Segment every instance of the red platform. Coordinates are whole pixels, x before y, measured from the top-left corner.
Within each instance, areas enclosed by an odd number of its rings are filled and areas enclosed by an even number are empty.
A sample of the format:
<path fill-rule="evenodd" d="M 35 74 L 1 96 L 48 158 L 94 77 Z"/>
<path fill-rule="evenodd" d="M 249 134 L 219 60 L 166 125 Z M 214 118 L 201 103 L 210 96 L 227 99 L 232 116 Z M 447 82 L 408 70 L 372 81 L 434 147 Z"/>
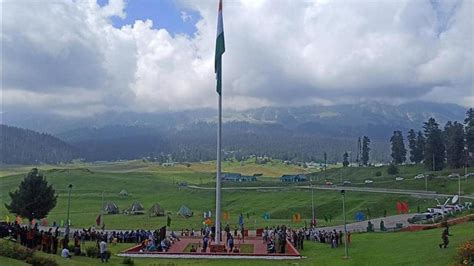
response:
<path fill-rule="evenodd" d="M 244 258 L 292 259 L 296 259 L 301 258 L 300 254 L 288 240 L 286 244 L 285 253 L 267 253 L 267 246 L 260 237 L 246 237 L 244 240 L 238 239 L 234 241 L 234 245 L 237 249 L 243 244 L 249 244 L 253 245 L 253 253 L 233 253 L 225 251 L 225 245 L 216 246 L 213 242 L 205 252 L 202 251 L 202 239 L 199 237 L 182 237 L 179 241 L 175 242 L 167 252 L 151 251 L 140 251 L 141 247 L 140 245 L 133 247 L 122 252 L 119 256 L 144 257 L 189 258 L 212 258 L 214 257 L 223 258 L 227 257 L 232 258 L 236 258 L 240 257 Z M 191 244 L 194 244 L 198 252 L 185 252 L 186 247 Z"/>

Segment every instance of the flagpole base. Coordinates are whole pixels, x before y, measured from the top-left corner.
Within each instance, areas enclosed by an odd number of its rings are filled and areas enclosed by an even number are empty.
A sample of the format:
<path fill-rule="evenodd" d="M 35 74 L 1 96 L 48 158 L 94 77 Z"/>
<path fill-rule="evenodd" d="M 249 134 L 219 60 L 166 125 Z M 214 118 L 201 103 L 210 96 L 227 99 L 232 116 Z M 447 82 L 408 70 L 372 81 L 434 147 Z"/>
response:
<path fill-rule="evenodd" d="M 221 244 L 217 245 L 219 244 L 211 244 L 210 247 L 210 252 L 213 253 L 222 253 L 226 252 L 225 249 L 225 245 Z"/>
<path fill-rule="evenodd" d="M 343 260 L 347 260 L 350 259 L 350 256 L 343 256 L 342 258 Z"/>

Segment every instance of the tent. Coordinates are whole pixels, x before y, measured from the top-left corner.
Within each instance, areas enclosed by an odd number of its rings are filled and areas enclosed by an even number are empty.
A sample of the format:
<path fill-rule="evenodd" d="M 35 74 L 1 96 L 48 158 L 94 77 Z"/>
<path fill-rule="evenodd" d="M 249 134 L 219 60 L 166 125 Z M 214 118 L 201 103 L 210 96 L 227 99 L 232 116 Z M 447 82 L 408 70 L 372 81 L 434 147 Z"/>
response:
<path fill-rule="evenodd" d="M 177 215 L 179 215 L 183 217 L 188 218 L 193 216 L 193 212 L 187 207 L 183 205 L 182 205 L 180 209 L 178 210 Z"/>
<path fill-rule="evenodd" d="M 119 213 L 119 209 L 115 203 L 113 202 L 109 202 L 104 205 L 104 213 L 107 214 L 117 214 Z"/>
<path fill-rule="evenodd" d="M 138 202 L 133 202 L 133 203 L 129 209 L 128 208 L 128 213 L 133 215 L 134 214 L 144 214 L 145 212 L 142 204 Z"/>
<path fill-rule="evenodd" d="M 123 189 L 119 192 L 119 196 L 126 197 L 130 194 L 124 189 Z"/>
<path fill-rule="evenodd" d="M 152 216 L 165 216 L 165 212 L 161 205 L 157 203 L 155 203 L 149 210 L 149 215 Z"/>

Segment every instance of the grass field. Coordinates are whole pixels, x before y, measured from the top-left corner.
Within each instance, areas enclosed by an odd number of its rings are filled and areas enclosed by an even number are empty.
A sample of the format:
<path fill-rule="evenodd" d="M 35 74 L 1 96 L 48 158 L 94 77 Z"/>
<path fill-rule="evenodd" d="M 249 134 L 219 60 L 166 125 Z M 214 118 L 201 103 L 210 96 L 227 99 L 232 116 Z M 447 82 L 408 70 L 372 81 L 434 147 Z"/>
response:
<path fill-rule="evenodd" d="M 47 218 L 49 222 L 66 220 L 67 198 L 67 185 L 73 184 L 70 218 L 73 227 L 88 227 L 94 225 L 95 219 L 100 212 L 103 192 L 105 202 L 115 202 L 121 210 L 129 208 L 133 201 L 140 201 L 147 210 L 156 202 L 160 203 L 171 216 L 173 229 L 192 228 L 197 229 L 202 226 L 202 212 L 214 209 L 214 192 L 177 187 L 179 182 L 204 186 L 214 186 L 214 162 L 194 163 L 189 166 L 179 164 L 174 167 L 163 167 L 155 163 L 139 161 L 126 161 L 128 162 L 77 164 L 55 167 L 43 165 L 40 169 L 55 188 L 59 196 L 57 205 Z M 240 213 L 244 215 L 246 227 L 251 229 L 268 225 L 289 224 L 300 227 L 311 218 L 311 194 L 309 190 L 291 188 L 278 182 L 278 175 L 289 173 L 297 173 L 303 170 L 293 166 L 287 166 L 278 161 L 265 165 L 258 165 L 248 161 L 241 165 L 237 162 L 224 162 L 224 171 L 249 174 L 256 173 L 266 173 L 270 176 L 260 178 L 261 181 L 250 183 L 225 183 L 224 187 L 229 186 L 262 185 L 281 186 L 281 189 L 264 189 L 249 191 L 226 190 L 223 194 L 223 211 L 230 212 L 230 220 L 226 221 L 232 226 L 237 226 Z M 375 181 L 374 186 L 417 189 L 424 188 L 424 180 L 413 180 L 413 176 L 424 171 L 420 166 L 400 166 L 400 175 L 408 178 L 402 182 L 395 182 L 392 177 L 386 175 L 384 168 L 336 168 L 313 174 L 321 183 L 326 179 L 337 180 L 337 178 L 352 181 L 354 185 L 370 176 Z M 413 213 L 419 208 L 422 210 L 435 204 L 435 200 L 388 194 L 347 192 L 348 222 L 354 221 L 356 212 L 370 212 L 370 217 L 380 217 L 387 211 L 388 216 L 396 213 L 396 201 L 407 201 Z M 315 191 L 315 206 L 318 223 L 323 226 L 342 223 L 340 194 L 336 191 Z M 166 217 L 155 217 L 151 218 L 146 215 L 132 216 L 119 214 L 105 216 L 104 220 L 107 228 L 121 229 L 154 228 L 166 224 Z M 16 189 L 30 167 L 1 167 L 0 174 L 16 173 L 0 177 L 0 218 L 8 214 L 4 204 L 10 201 L 8 192 Z M 435 178 L 429 181 L 430 189 L 454 195 L 457 191 L 457 182 L 441 178 Z M 182 204 L 194 210 L 194 217 L 186 219 L 175 214 Z M 465 192 L 474 193 L 474 179 L 462 180 Z M 301 213 L 303 220 L 295 224 L 291 220 L 294 213 Z M 121 197 L 117 194 L 124 188 L 131 194 L 127 197 Z M 264 212 L 270 213 L 271 220 L 266 221 L 262 218 Z M 374 177 L 377 171 L 383 172 L 381 177 Z M 323 221 L 325 216 L 332 218 L 330 222 Z M 452 171 L 440 172 L 446 175 Z"/>
<path fill-rule="evenodd" d="M 436 229 L 417 232 L 389 233 L 372 233 L 354 234 L 349 249 L 350 260 L 343 260 L 344 248 L 331 249 L 328 245 L 305 241 L 305 249 L 300 253 L 307 258 L 301 260 L 279 261 L 251 260 L 220 260 L 198 259 L 194 260 L 180 259 L 134 259 L 135 265 L 244 265 L 349 265 L 449 265 L 455 262 L 456 248 L 462 243 L 474 237 L 474 221 L 466 224 L 452 226 L 449 232 L 453 235 L 450 239 L 450 246 L 446 249 L 440 249 L 437 245 L 441 240 L 441 229 Z M 100 260 L 83 257 L 74 257 L 70 260 L 63 259 L 58 256 L 37 252 L 41 256 L 54 258 L 61 265 L 101 265 Z M 129 244 L 119 244 L 110 247 L 112 254 L 116 254 L 132 246 Z M 0 265 L 26 265 L 19 262 L 6 258 L 0 257 Z M 123 259 L 113 255 L 108 265 L 119 265 Z"/>
<path fill-rule="evenodd" d="M 54 221 L 66 220 L 67 200 L 67 187 L 69 183 L 73 184 L 70 218 L 73 227 L 88 227 L 93 225 L 97 216 L 100 212 L 103 190 L 105 202 L 114 201 L 122 210 L 129 207 L 134 200 L 142 203 L 147 210 L 153 203 L 158 202 L 170 213 L 173 229 L 191 228 L 198 229 L 202 224 L 202 213 L 207 210 L 214 210 L 214 191 L 193 190 L 185 188 L 181 189 L 175 184 L 179 181 L 195 182 L 201 178 L 209 178 L 209 174 L 174 172 L 137 172 L 121 173 L 99 172 L 83 169 L 76 169 L 70 170 L 60 169 L 43 171 L 47 178 L 54 186 L 59 196 L 57 205 L 47 218 L 50 223 Z M 297 212 L 302 214 L 303 221 L 294 226 L 303 226 L 305 221 L 309 221 L 311 216 L 311 194 L 310 190 L 294 189 L 284 189 L 276 192 L 272 190 L 250 191 L 224 191 L 222 205 L 224 211 L 230 212 L 230 226 L 237 226 L 239 213 L 244 213 L 246 227 L 251 228 L 290 223 L 292 215 Z M 432 201 L 404 196 L 363 193 L 347 193 L 347 206 L 349 221 L 354 220 L 355 212 L 370 210 L 372 216 L 382 216 L 385 209 L 389 215 L 395 213 L 395 205 L 398 200 L 406 200 L 413 209 L 416 205 L 422 208 L 432 205 Z M 342 223 L 340 194 L 336 191 L 316 191 L 315 196 L 315 205 L 317 216 L 321 225 Z M 104 216 L 106 228 L 123 229 L 154 228 L 166 224 L 166 217 L 155 217 L 151 218 L 146 215 L 132 216 L 120 214 Z M 9 202 L 8 191 L 15 190 L 24 175 L 2 176 L 0 207 L 0 217 L 5 217 L 7 211 L 3 203 Z M 186 205 L 194 211 L 195 216 L 187 219 L 175 215 L 181 205 Z M 117 194 L 123 189 L 127 189 L 130 195 L 124 198 Z M 271 217 L 270 221 L 263 221 L 262 214 L 269 211 Z M 324 216 L 333 218 L 330 224 L 322 220 Z M 246 219 L 248 212 L 250 219 Z"/>
<path fill-rule="evenodd" d="M 105 202 L 114 201 L 122 211 L 127 208 L 135 201 L 140 201 L 147 210 L 156 202 L 160 203 L 172 219 L 171 229 L 178 230 L 185 228 L 199 230 L 203 223 L 202 212 L 214 209 L 214 191 L 180 188 L 177 183 L 184 182 L 189 184 L 211 187 L 215 185 L 214 162 L 194 163 L 190 165 L 179 164 L 174 167 L 163 167 L 155 163 L 139 161 L 86 164 L 80 163 L 58 166 L 41 166 L 40 170 L 54 187 L 59 197 L 57 204 L 47 218 L 50 224 L 66 219 L 68 184 L 73 184 L 70 219 L 73 227 L 92 227 L 101 208 L 102 194 Z M 474 235 L 474 223 L 452 227 L 452 247 L 446 250 L 439 250 L 436 244 L 440 239 L 441 230 L 432 230 L 414 233 L 359 234 L 353 235 L 353 243 L 350 248 L 351 260 L 342 261 L 343 249 L 330 249 L 327 245 L 307 243 L 302 254 L 309 258 L 299 261 L 272 262 L 266 261 L 257 261 L 258 265 L 291 265 L 295 263 L 302 265 L 445 265 L 453 261 L 454 247 Z M 248 183 L 225 183 L 224 186 L 276 186 L 281 188 L 275 189 L 243 190 L 224 190 L 222 198 L 223 211 L 231 213 L 229 223 L 232 227 L 237 226 L 239 213 L 243 213 L 246 227 L 251 229 L 271 225 L 285 224 L 298 227 L 311 220 L 311 191 L 281 184 L 278 177 L 283 174 L 299 173 L 305 170 L 294 166 L 287 166 L 278 161 L 262 166 L 249 161 L 242 164 L 235 162 L 224 162 L 224 171 L 246 174 L 262 173 L 265 177 L 260 177 L 258 182 Z M 408 179 L 399 183 L 385 173 L 385 168 L 335 168 L 311 174 L 315 179 L 314 183 L 321 184 L 330 179 L 336 184 L 338 180 L 350 180 L 355 186 L 369 178 L 375 180 L 374 187 L 414 189 L 424 190 L 424 180 L 413 180 L 413 176 L 424 171 L 420 166 L 400 166 L 400 175 Z M 437 203 L 433 200 L 401 195 L 374 193 L 346 192 L 346 205 L 349 222 L 355 221 L 355 212 L 370 210 L 370 217 L 381 217 L 387 210 L 387 215 L 396 214 L 396 201 L 407 201 L 413 213 L 418 207 L 422 210 Z M 320 226 L 342 224 L 341 199 L 339 191 L 323 191 L 315 190 L 316 215 Z M 166 225 L 166 217 L 134 216 L 119 214 L 104 216 L 106 227 L 116 229 L 153 229 Z M 11 167 L 0 168 L 0 218 L 8 214 L 4 204 L 10 201 L 8 192 L 16 189 L 31 166 Z M 187 265 L 191 264 L 214 265 L 224 265 L 230 262 L 221 260 L 170 260 L 136 259 L 136 265 Z M 457 192 L 457 182 L 442 177 L 436 177 L 429 181 L 429 189 L 453 195 Z M 81 257 L 67 262 L 56 257 L 63 265 L 98 265 L 100 261 Z M 175 215 L 182 204 L 190 207 L 195 215 L 188 219 Z M 464 193 L 474 194 L 474 179 L 462 180 Z M 20 262 L 0 257 L 0 265 L 24 265 Z M 303 220 L 294 224 L 290 219 L 294 213 L 301 213 Z M 256 265 L 256 260 L 239 260 L 237 265 Z M 116 253 L 130 246 L 122 244 L 110 248 Z M 459 169 L 435 173 L 440 176 L 463 170 Z M 118 196 L 122 188 L 130 192 L 128 197 Z M 271 219 L 266 222 L 261 216 L 269 211 Z M 114 256 L 111 261 L 118 265 L 122 259 Z M 323 221 L 324 216 L 333 218 L 330 222 Z M 377 171 L 382 172 L 381 176 L 375 177 Z"/>

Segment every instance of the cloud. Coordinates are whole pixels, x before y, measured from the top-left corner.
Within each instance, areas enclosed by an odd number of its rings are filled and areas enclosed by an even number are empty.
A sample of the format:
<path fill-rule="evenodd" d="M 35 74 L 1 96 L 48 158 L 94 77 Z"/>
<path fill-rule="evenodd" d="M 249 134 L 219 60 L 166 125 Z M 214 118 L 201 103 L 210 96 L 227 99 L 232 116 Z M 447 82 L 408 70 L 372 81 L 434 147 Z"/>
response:
<path fill-rule="evenodd" d="M 192 16 L 186 12 L 185 11 L 181 11 L 180 14 L 181 18 L 183 22 L 187 22 L 191 20 L 192 18 Z"/>
<path fill-rule="evenodd" d="M 474 106 L 473 77 L 473 34 L 472 1 L 306 1 L 242 1 L 224 1 L 224 27 L 226 42 L 224 58 L 223 85 L 224 101 L 230 108 L 241 109 L 272 105 L 332 104 L 363 99 L 375 99 L 388 102 L 400 102 L 420 99 Z M 3 3 L 2 61 L 3 91 L 2 108 L 35 107 L 39 101 L 47 102 L 49 111 L 70 115 L 77 113 L 84 115 L 110 110 L 156 111 L 214 107 L 216 100 L 213 68 L 216 27 L 216 1 L 180 1 L 178 5 L 184 9 L 199 12 L 201 19 L 196 22 L 197 32 L 191 36 L 182 34 L 172 35 L 165 29 L 154 29 L 152 20 L 140 21 L 118 28 L 112 27 L 111 16 L 125 17 L 127 9 L 125 1 L 115 0 L 102 7 L 91 1 L 42 2 L 20 1 Z M 69 99 L 78 92 L 80 96 L 72 104 Z M 185 22 L 189 18 L 184 10 L 180 15 Z"/>

